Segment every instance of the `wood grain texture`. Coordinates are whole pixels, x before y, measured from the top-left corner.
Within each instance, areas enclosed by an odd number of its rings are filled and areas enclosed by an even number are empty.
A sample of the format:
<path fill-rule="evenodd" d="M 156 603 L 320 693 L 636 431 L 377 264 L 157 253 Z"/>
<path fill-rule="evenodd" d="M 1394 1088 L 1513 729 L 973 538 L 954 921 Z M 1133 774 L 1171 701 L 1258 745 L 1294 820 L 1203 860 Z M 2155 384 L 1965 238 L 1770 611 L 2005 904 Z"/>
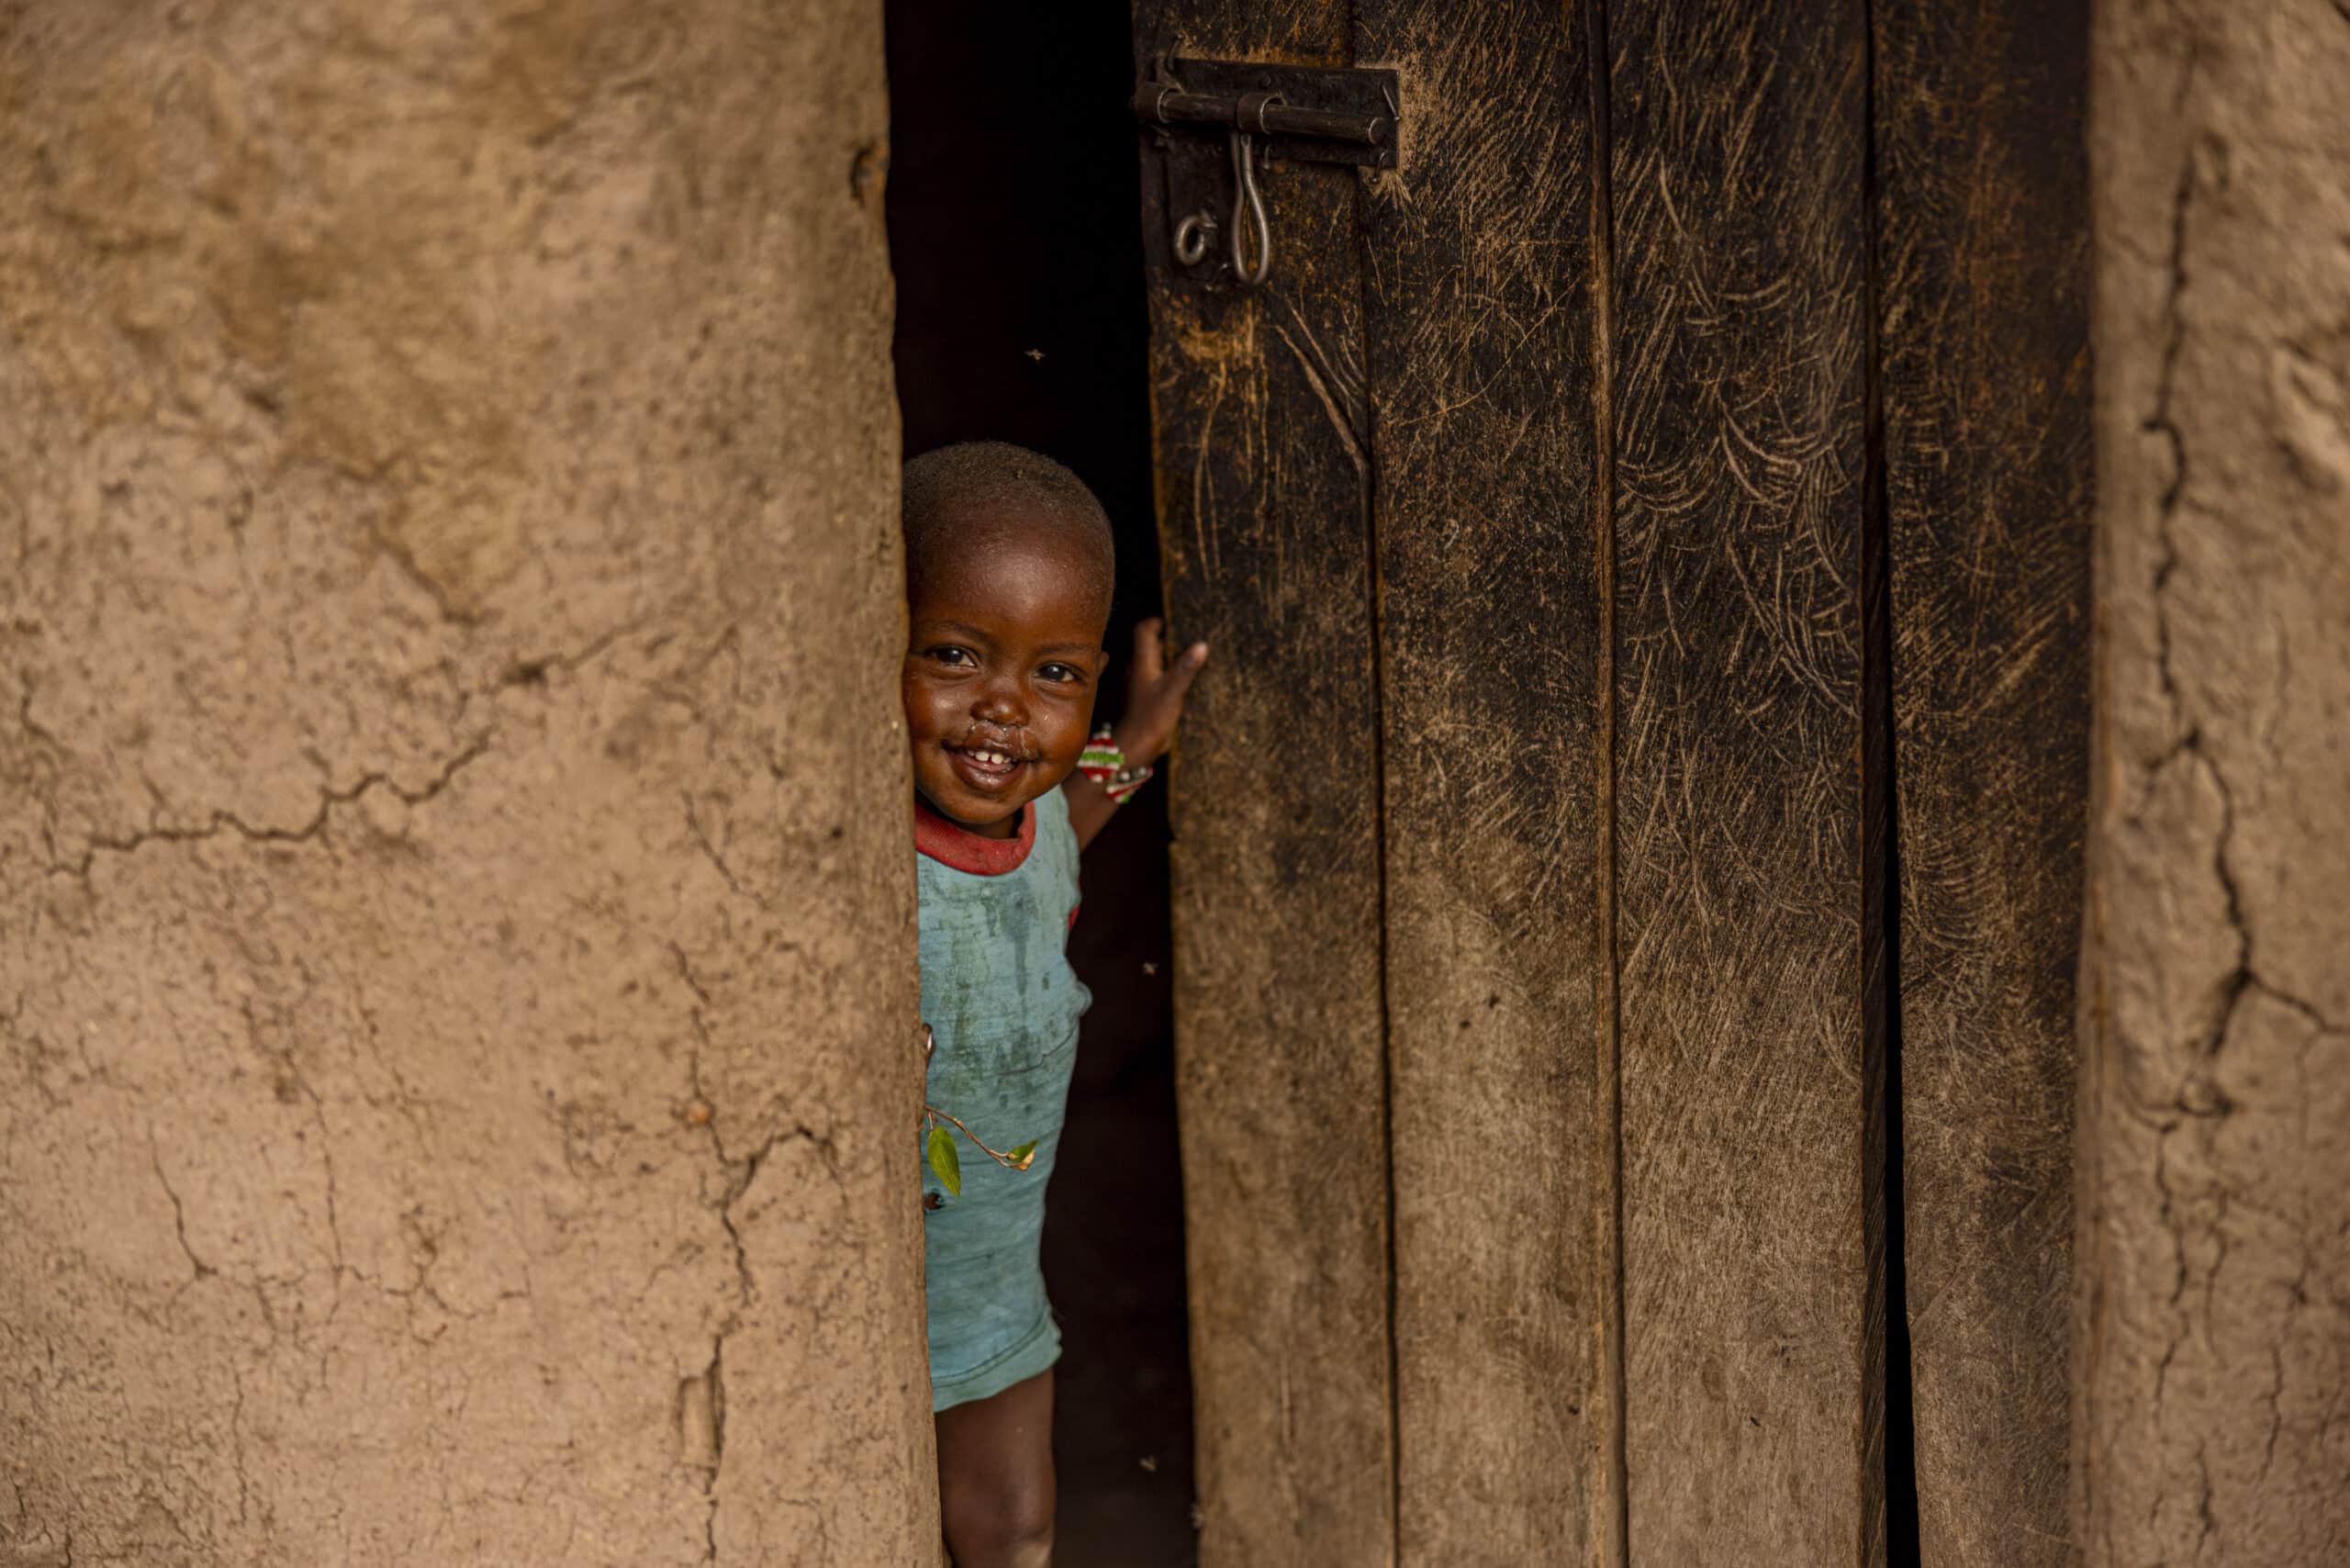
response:
<path fill-rule="evenodd" d="M 1399 1560 L 1407 1564 L 1580 1563 L 1592 1559 L 1604 1421 L 1599 1308 L 1614 1285 L 1598 1224 L 1603 1179 L 1597 1064 L 1596 718 L 1600 697 L 1593 522 L 1590 95 L 1583 42 L 1560 5 L 1511 0 L 1464 7 L 1439 0 L 1358 0 L 1357 60 L 1401 71 L 1406 106 L 1403 167 L 1368 182 L 1364 252 L 1381 599 L 1398 1366 Z"/>
<path fill-rule="evenodd" d="M 1279 250 L 1270 285 L 1252 296 L 1214 292 L 1155 271 L 1150 279 L 1156 464 L 1168 609 L 1179 634 L 1210 641 L 1214 661 L 1194 692 L 1172 778 L 1178 1048 L 1204 1568 L 1392 1562 L 1393 1509 L 1384 1037 L 1382 1011 L 1377 719 L 1355 171 L 1281 163 L 1263 184 Z M 1136 6 L 1136 53 L 1347 64 L 1349 20 L 1342 8 L 1145 0 Z"/>
<path fill-rule="evenodd" d="M 2065 1561 L 2075 984 L 2087 782 L 2090 491 L 2087 149 L 2082 140 L 2088 6 L 1998 0 L 1961 8 L 1875 0 L 1881 355 L 1892 583 L 1902 912 L 1900 975 L 1907 1272 L 1920 1552 L 1927 1568 L 2030 1568 Z"/>
<path fill-rule="evenodd" d="M 2264 1568 L 2349 1562 L 2350 1558 L 2350 18 L 2339 5 L 2177 0 L 2163 6 L 2099 6 L 2093 19 L 2091 108 L 2097 375 L 2096 682 L 2082 1014 L 2076 1529 L 2088 1568 L 2188 1563 Z"/>
<path fill-rule="evenodd" d="M 1760 9 L 1627 0 L 1609 8 L 1616 252 L 1618 944 L 1623 1068 L 1627 1468 L 1632 1562 L 1875 1563 L 1884 1549 L 1871 1282 L 1867 1096 L 1874 1065 L 1864 920 L 1860 583 L 1864 454 L 1863 27 L 1858 6 Z"/>

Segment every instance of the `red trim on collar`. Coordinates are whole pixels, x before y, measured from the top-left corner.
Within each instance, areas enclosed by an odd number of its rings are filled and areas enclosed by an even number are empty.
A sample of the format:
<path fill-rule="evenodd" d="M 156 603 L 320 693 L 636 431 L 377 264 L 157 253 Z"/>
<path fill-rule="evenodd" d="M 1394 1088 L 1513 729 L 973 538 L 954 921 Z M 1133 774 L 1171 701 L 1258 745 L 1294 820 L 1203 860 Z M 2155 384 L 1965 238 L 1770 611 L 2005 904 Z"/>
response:
<path fill-rule="evenodd" d="M 921 854 L 952 868 L 977 875 L 1001 875 L 1018 869 L 1029 856 L 1035 840 L 1036 812 L 1033 802 L 1022 808 L 1020 829 L 1013 837 L 999 839 L 980 835 L 946 818 L 917 793 L 915 800 L 915 848 Z"/>

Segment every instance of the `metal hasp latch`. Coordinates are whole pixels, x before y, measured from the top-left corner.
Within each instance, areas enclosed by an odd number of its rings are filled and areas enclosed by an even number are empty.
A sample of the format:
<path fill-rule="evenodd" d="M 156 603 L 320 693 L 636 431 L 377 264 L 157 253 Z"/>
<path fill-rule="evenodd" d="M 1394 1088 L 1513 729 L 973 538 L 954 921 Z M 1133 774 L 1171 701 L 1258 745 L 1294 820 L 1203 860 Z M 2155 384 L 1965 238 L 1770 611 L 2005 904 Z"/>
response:
<path fill-rule="evenodd" d="M 1146 232 L 1153 264 L 1176 267 L 1203 281 L 1257 288 L 1270 276 L 1274 256 L 1273 227 L 1260 183 L 1270 163 L 1287 161 L 1394 168 L 1401 111 L 1397 73 L 1391 70 L 1323 68 L 1176 58 L 1163 60 L 1136 91 L 1132 108 L 1159 150 L 1163 185 L 1146 178 Z"/>

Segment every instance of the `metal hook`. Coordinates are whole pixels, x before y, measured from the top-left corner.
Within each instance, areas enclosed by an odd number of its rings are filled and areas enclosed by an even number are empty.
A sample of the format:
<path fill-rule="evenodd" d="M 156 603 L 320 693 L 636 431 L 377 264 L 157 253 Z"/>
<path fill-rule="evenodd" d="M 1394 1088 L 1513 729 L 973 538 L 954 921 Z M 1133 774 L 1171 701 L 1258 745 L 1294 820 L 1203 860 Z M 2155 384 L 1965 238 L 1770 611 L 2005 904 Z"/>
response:
<path fill-rule="evenodd" d="M 1264 203 L 1254 176 L 1250 132 L 1237 129 L 1231 133 L 1230 144 L 1236 182 L 1236 192 L 1231 224 L 1231 254 L 1235 279 L 1246 289 L 1261 286 L 1270 274 L 1272 259 L 1272 240 Z M 1258 258 L 1253 268 L 1245 261 L 1243 242 L 1244 218 L 1254 222 Z"/>

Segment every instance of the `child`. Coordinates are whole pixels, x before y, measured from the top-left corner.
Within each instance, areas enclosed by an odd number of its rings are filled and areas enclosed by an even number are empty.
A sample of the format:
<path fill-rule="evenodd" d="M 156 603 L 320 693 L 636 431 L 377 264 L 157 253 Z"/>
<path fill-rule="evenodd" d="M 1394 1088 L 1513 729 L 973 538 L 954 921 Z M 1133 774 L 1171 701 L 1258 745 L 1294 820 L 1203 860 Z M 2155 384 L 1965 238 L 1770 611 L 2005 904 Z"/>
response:
<path fill-rule="evenodd" d="M 927 1103 L 958 1119 L 959 1195 L 927 1164 L 923 1170 L 929 1343 L 946 1542 L 956 1568 L 1040 1567 L 1050 1560 L 1055 1492 L 1050 1447 L 1053 1366 L 1060 1350 L 1037 1259 L 1044 1208 L 1087 993 L 1063 954 L 1079 903 L 1077 857 L 1169 744 L 1187 689 L 1208 655 L 1199 644 L 1165 669 L 1155 621 L 1138 627 L 1118 760 L 1087 747 L 1114 577 L 1111 526 L 1091 490 L 1059 464 L 1014 446 L 987 442 L 943 448 L 906 464 L 902 488 L 911 620 L 902 689 L 914 768 L 922 1008 L 935 1038 L 927 1075 Z M 1002 1152 L 1035 1140 L 1033 1161 L 1024 1171 L 1001 1164 L 972 1140 Z"/>

